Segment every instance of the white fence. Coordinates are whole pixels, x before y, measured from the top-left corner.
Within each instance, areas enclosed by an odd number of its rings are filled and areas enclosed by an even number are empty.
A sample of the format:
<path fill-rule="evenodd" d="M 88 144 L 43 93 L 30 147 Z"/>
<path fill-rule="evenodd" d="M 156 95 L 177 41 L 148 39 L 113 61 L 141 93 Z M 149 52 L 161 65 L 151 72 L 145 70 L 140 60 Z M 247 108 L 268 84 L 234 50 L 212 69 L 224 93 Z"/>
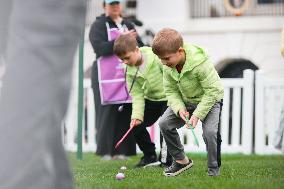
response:
<path fill-rule="evenodd" d="M 84 120 L 82 132 L 82 138 L 83 142 L 82 149 L 85 152 L 94 152 L 96 148 L 95 137 L 95 118 L 94 99 L 93 92 L 91 86 L 91 82 L 89 79 L 84 81 Z M 76 103 L 76 99 L 74 93 L 76 93 L 76 90 L 74 90 L 72 95 L 71 96 L 70 104 L 66 119 L 63 126 L 63 142 L 67 151 L 70 151 L 75 152 L 77 149 L 77 104 L 73 102 L 75 101 Z"/>
<path fill-rule="evenodd" d="M 244 73 L 244 78 L 236 79 L 222 79 L 224 87 L 224 92 L 223 107 L 221 118 L 221 124 L 222 146 L 222 152 L 229 153 L 234 153 L 239 152 L 243 153 L 248 154 L 252 152 L 252 130 L 253 122 L 252 118 L 253 106 L 253 101 L 251 100 L 253 97 L 253 71 L 247 69 Z M 194 141 L 191 132 L 185 128 L 182 128 L 178 131 L 181 137 L 181 141 L 184 143 L 185 151 L 192 152 L 206 152 L 205 144 L 202 138 L 202 127 L 200 121 L 197 127 L 196 126 L 195 132 L 199 141 L 200 145 L 199 147 L 193 145 Z M 243 92 L 243 101 L 242 98 L 242 90 Z"/>
<path fill-rule="evenodd" d="M 281 153 L 273 147 L 273 141 L 274 135 L 276 130 L 279 125 L 281 108 L 284 108 L 284 79 L 268 79 L 263 77 L 261 71 L 256 71 L 256 102 L 257 102 L 255 107 L 256 111 L 255 118 L 255 153 L 260 154 L 264 154 Z"/>
<path fill-rule="evenodd" d="M 273 135 L 279 121 L 280 109 L 281 105 L 280 101 L 283 102 L 284 84 L 284 80 L 279 80 L 275 81 L 265 80 L 260 71 L 256 72 L 255 112 L 254 109 L 254 72 L 250 70 L 244 70 L 244 78 L 230 79 L 222 79 L 223 84 L 225 89 L 223 103 L 223 107 L 221 119 L 222 153 L 239 153 L 250 154 L 254 152 L 254 151 L 259 154 L 266 153 L 278 153 L 272 146 L 272 141 Z M 83 152 L 95 151 L 96 147 L 95 144 L 94 111 L 94 101 L 90 81 L 86 80 L 84 83 L 85 101 L 85 116 L 83 132 Z M 190 152 L 206 152 L 205 145 L 202 138 L 202 129 L 200 122 L 195 130 L 195 134 L 197 135 L 200 145 L 199 147 L 195 146 L 191 132 L 184 128 L 178 130 L 181 137 L 181 141 L 184 143 L 185 151 Z M 76 135 L 77 131 L 75 118 L 71 115 L 69 109 L 69 115 L 66 120 L 65 127 L 64 143 L 67 150 L 72 151 L 76 151 Z M 157 145 L 157 150 L 159 150 L 159 129 L 158 125 L 149 128 L 151 137 Z M 253 119 L 255 115 L 255 131 L 253 133 Z M 76 111 L 77 106 L 73 106 L 73 111 Z"/>

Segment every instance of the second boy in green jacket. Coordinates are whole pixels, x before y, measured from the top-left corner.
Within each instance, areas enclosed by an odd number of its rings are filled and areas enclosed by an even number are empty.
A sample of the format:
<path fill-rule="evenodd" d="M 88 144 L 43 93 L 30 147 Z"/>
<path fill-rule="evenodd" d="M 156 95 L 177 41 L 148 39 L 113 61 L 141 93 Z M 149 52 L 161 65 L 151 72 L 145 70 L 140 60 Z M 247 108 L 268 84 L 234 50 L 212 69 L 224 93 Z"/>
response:
<path fill-rule="evenodd" d="M 152 47 L 153 51 L 161 60 L 164 65 L 164 71 L 163 75 L 165 92 L 168 100 L 169 107 L 165 112 L 159 122 L 162 133 L 168 146 L 169 153 L 174 157 L 173 165 L 163 171 L 165 176 L 175 176 L 192 167 L 194 162 L 186 156 L 178 134 L 177 129 L 182 127 L 186 123 L 189 128 L 193 129 L 197 124 L 199 120 L 202 122 L 203 136 L 208 154 L 208 159 L 207 163 L 209 176 L 217 176 L 220 174 L 221 158 L 220 154 L 221 138 L 219 130 L 219 126 L 223 94 L 224 90 L 217 72 L 203 49 L 197 46 L 189 44 L 184 44 L 181 34 L 175 30 L 167 28 L 158 32 L 155 36 Z"/>
<path fill-rule="evenodd" d="M 167 108 L 167 102 L 163 86 L 163 69 L 159 59 L 152 51 L 151 47 L 144 47 L 138 48 L 135 37 L 129 34 L 125 34 L 117 38 L 114 44 L 114 52 L 126 65 L 126 78 L 129 92 L 132 98 L 132 111 L 130 127 L 133 127 L 134 136 L 139 147 L 144 154 L 137 166 L 138 167 L 143 167 L 161 164 L 157 160 L 155 149 L 155 144 L 151 141 L 150 136 L 146 128 L 154 124 Z M 166 166 L 172 164 L 172 157 L 167 153 L 166 144 L 162 142 L 163 137 L 161 135 L 161 146 L 160 161 Z"/>

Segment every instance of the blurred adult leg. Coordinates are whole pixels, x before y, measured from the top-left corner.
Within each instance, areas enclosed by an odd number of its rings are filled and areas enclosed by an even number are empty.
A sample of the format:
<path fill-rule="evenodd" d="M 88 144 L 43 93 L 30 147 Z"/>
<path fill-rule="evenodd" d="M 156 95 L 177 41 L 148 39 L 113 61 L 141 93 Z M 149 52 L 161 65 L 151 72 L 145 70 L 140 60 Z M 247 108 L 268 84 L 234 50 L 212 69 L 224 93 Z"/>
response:
<path fill-rule="evenodd" d="M 8 33 L 9 19 L 11 14 L 12 6 L 12 1 L 2 0 L 0 2 L 0 24 L 0 57 L 4 58 L 2 57 L 4 56 L 7 44 L 7 37 Z M 1 61 L 0 63 L 1 65 Z"/>
<path fill-rule="evenodd" d="M 62 143 L 61 134 L 61 124 L 66 112 L 70 92 L 71 82 L 71 75 L 73 64 L 73 58 L 79 39 L 84 27 L 85 11 L 85 0 L 24 0 L 13 0 L 10 21 L 6 60 L 6 73 L 3 80 L 3 86 L 0 101 L 0 189 L 15 188 L 28 189 L 48 189 L 53 188 L 68 189 L 73 188 L 72 177 Z"/>
<path fill-rule="evenodd" d="M 132 131 L 118 149 L 115 149 L 115 145 L 127 131 L 129 128 L 132 108 L 131 104 L 125 104 L 122 112 L 118 112 L 118 107 L 122 104 L 101 105 L 101 101 L 99 88 L 98 77 L 97 64 L 95 61 L 92 67 L 92 85 L 94 96 L 95 107 L 96 121 L 95 125 L 96 129 L 96 141 L 97 145 L 96 154 L 103 156 L 125 155 L 128 156 L 132 155 L 136 155 L 136 145 L 134 137 Z M 107 156 L 103 158 L 108 158 Z"/>
<path fill-rule="evenodd" d="M 94 62 L 93 66 L 92 67 L 92 87 L 94 96 L 95 108 L 95 114 L 96 122 L 95 120 L 96 136 L 96 142 L 97 146 L 96 150 L 96 154 L 102 156 L 109 156 L 110 159 L 110 157 L 114 148 L 114 140 L 113 140 L 115 133 L 115 128 L 117 116 L 118 113 L 115 105 L 101 105 L 101 102 L 99 86 L 98 77 L 97 62 Z"/>
<path fill-rule="evenodd" d="M 123 111 L 119 112 L 117 112 L 117 116 L 115 128 L 114 143 L 114 145 L 113 146 L 120 140 L 127 131 L 129 128 L 132 110 L 132 104 L 130 103 L 125 103 L 123 106 Z M 136 144 L 133 132 L 130 132 L 130 133 L 126 138 L 124 142 L 122 143 L 118 149 L 116 149 L 113 147 L 114 151 L 113 152 L 114 155 L 120 154 L 128 156 L 136 155 Z M 117 104 L 115 110 L 117 111 L 118 108 L 120 104 Z"/>

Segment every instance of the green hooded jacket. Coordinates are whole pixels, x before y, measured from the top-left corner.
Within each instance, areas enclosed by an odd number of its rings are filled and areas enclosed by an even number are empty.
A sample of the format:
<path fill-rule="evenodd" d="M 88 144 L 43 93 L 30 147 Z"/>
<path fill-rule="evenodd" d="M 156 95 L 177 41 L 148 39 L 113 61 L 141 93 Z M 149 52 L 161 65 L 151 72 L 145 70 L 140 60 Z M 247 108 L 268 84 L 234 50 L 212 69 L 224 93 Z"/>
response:
<path fill-rule="evenodd" d="M 153 101 L 166 101 L 166 97 L 164 92 L 163 83 L 163 67 L 161 63 L 159 58 L 153 53 L 151 47 L 141 47 L 140 50 L 144 59 L 145 68 L 142 73 L 140 70 L 136 70 L 140 67 L 132 66 L 127 66 L 127 74 L 126 78 L 127 80 L 128 90 L 130 90 L 132 83 L 134 84 L 130 92 L 132 99 L 132 114 L 131 119 L 138 119 L 142 121 L 144 120 L 145 99 Z M 136 71 L 137 75 L 135 78 Z M 134 78 L 136 80 L 133 82 Z"/>
<path fill-rule="evenodd" d="M 205 120 L 204 119 L 214 104 L 222 99 L 224 91 L 220 78 L 213 65 L 208 59 L 208 57 L 202 48 L 194 45 L 186 44 L 185 43 L 184 47 L 186 55 L 186 61 L 180 74 L 176 69 L 164 66 L 164 79 L 163 81 L 166 95 L 168 100 L 168 104 L 177 116 L 180 109 L 185 108 L 185 104 L 190 103 L 197 104 L 197 107 L 193 113 L 197 117 L 201 120 Z"/>

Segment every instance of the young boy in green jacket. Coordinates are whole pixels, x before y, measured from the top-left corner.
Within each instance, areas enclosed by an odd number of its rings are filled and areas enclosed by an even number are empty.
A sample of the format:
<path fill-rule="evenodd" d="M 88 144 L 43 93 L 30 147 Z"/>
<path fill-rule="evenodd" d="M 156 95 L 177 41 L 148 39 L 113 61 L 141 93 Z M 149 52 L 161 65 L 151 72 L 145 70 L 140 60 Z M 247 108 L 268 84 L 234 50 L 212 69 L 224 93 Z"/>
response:
<path fill-rule="evenodd" d="M 164 68 L 163 83 L 168 102 L 169 107 L 162 116 L 159 122 L 160 128 L 166 142 L 169 152 L 174 158 L 173 164 L 163 172 L 165 176 L 175 176 L 188 169 L 193 166 L 193 161 L 186 156 L 184 152 L 184 148 L 180 141 L 177 129 L 182 127 L 186 123 L 187 128 L 195 127 L 200 119 L 202 123 L 203 133 L 203 137 L 208 154 L 208 159 L 207 163 L 209 176 L 215 176 L 219 175 L 221 163 L 220 153 L 221 139 L 219 128 L 223 94 L 224 90 L 217 72 L 203 49 L 197 46 L 188 44 L 184 44 L 181 35 L 175 30 L 167 28 L 158 32 L 154 38 L 152 48 L 153 52 L 160 58 Z"/>
<path fill-rule="evenodd" d="M 114 43 L 114 52 L 126 65 L 126 78 L 129 92 L 132 98 L 132 111 L 130 127 L 134 127 L 133 131 L 136 142 L 141 150 L 144 154 L 137 166 L 138 167 L 145 167 L 161 164 L 157 160 L 157 156 L 155 150 L 155 144 L 151 141 L 150 136 L 146 128 L 147 127 L 153 125 L 164 112 L 167 108 L 167 102 L 162 83 L 163 83 L 163 69 L 159 59 L 152 51 L 151 47 L 144 47 L 138 48 L 136 38 L 129 34 L 124 34 L 117 38 Z M 161 136 L 161 147 L 160 160 L 165 166 L 169 166 L 172 162 L 172 157 L 167 152 L 166 145 Z"/>

